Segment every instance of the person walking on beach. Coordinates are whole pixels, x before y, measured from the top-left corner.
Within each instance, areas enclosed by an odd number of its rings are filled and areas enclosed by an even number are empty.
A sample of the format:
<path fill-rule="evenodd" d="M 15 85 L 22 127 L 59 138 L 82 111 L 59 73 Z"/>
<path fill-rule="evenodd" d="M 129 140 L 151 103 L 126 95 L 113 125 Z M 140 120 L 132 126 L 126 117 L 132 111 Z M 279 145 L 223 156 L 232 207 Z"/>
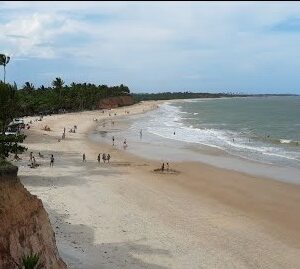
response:
<path fill-rule="evenodd" d="M 83 158 L 83 162 L 86 162 L 86 157 L 84 152 L 82 158 Z"/>
<path fill-rule="evenodd" d="M 164 164 L 163 162 L 161 169 L 162 172 L 164 172 Z"/>
<path fill-rule="evenodd" d="M 109 162 L 111 157 L 109 153 L 107 156 L 107 160 L 109 164 Z"/>
<path fill-rule="evenodd" d="M 106 154 L 104 152 L 102 155 L 103 162 L 105 163 L 106 161 Z"/>
<path fill-rule="evenodd" d="M 114 143 L 115 139 L 113 135 L 112 139 L 113 145 L 114 147 Z"/>
<path fill-rule="evenodd" d="M 167 161 L 166 165 L 167 169 L 166 167 L 167 172 L 169 172 L 169 163 Z"/>
<path fill-rule="evenodd" d="M 32 157 L 32 160 L 30 164 L 30 168 L 35 168 L 35 157 Z"/>
<path fill-rule="evenodd" d="M 54 157 L 52 153 L 50 160 L 50 167 L 53 167 L 54 163 Z"/>
<path fill-rule="evenodd" d="M 98 155 L 97 160 L 100 165 L 101 156 L 101 153 L 99 154 Z"/>

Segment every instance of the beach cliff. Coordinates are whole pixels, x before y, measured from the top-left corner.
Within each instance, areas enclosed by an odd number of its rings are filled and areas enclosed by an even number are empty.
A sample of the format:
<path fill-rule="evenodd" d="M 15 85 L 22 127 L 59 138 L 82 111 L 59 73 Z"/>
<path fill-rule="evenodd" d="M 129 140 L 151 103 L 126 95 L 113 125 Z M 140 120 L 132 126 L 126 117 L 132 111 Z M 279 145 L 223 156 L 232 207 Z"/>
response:
<path fill-rule="evenodd" d="M 9 166 L 5 167 L 0 167 L 0 269 L 10 269 L 17 268 L 17 264 L 20 265 L 22 256 L 32 253 L 38 253 L 44 269 L 65 269 L 67 267 L 60 257 L 56 246 L 55 235 L 52 229 L 47 213 L 44 208 L 41 200 L 34 195 L 31 195 L 21 183 L 17 175 L 18 168 L 14 166 Z"/>
<path fill-rule="evenodd" d="M 134 105 L 134 100 L 132 96 L 128 95 L 129 96 L 122 96 L 106 98 L 100 100 L 98 104 L 97 109 L 107 109 L 119 107 L 124 106 Z"/>

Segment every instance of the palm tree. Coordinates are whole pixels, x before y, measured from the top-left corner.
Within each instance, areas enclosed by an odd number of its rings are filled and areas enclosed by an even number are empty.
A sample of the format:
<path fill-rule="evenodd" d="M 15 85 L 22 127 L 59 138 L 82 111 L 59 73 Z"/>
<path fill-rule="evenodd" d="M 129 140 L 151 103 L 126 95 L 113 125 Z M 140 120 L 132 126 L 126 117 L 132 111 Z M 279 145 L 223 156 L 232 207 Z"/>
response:
<path fill-rule="evenodd" d="M 3 65 L 4 69 L 4 83 L 5 83 L 6 67 L 6 66 L 9 62 L 10 61 L 10 57 L 5 55 L 6 54 L 0 54 L 0 65 Z"/>
<path fill-rule="evenodd" d="M 57 89 L 63 88 L 61 87 L 63 86 L 65 82 L 59 77 L 56 78 L 56 79 L 52 81 L 52 86 Z"/>
<path fill-rule="evenodd" d="M 61 91 L 63 86 L 65 82 L 59 77 L 56 78 L 56 79 L 52 81 L 52 85 L 55 89 L 59 90 L 59 102 L 61 108 Z"/>
<path fill-rule="evenodd" d="M 23 87 L 23 91 L 24 90 L 30 93 L 31 92 L 35 90 L 35 88 L 33 84 L 29 82 L 26 82 Z"/>
<path fill-rule="evenodd" d="M 40 85 L 42 86 L 38 87 L 38 90 L 42 90 L 42 91 L 46 89 L 44 85 Z"/>

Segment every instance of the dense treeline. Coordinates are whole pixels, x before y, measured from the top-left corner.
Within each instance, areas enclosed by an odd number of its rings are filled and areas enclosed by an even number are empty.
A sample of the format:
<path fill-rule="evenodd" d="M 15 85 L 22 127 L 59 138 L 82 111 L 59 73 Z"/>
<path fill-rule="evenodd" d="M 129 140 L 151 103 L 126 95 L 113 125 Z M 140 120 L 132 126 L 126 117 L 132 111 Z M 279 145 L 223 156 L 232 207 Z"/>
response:
<path fill-rule="evenodd" d="M 183 99 L 202 98 L 218 98 L 223 97 L 244 96 L 248 96 L 246 95 L 229 94 L 221 93 L 203 93 L 183 92 L 164 92 L 160 93 L 150 93 L 132 94 L 136 102 L 150 100 L 162 100 L 179 99 Z"/>
<path fill-rule="evenodd" d="M 30 115 L 42 113 L 45 114 L 52 113 L 56 113 L 60 111 L 73 111 L 92 110 L 97 108 L 97 105 L 101 99 L 109 97 L 127 95 L 131 92 L 128 87 L 123 85 L 110 87 L 106 85 L 97 85 L 89 83 L 72 83 L 69 85 L 64 85 L 64 81 L 60 78 L 56 78 L 52 83 L 52 87 L 46 87 L 42 86 L 36 89 L 33 84 L 26 82 L 24 86 L 20 89 L 17 92 L 19 104 L 19 116 Z"/>

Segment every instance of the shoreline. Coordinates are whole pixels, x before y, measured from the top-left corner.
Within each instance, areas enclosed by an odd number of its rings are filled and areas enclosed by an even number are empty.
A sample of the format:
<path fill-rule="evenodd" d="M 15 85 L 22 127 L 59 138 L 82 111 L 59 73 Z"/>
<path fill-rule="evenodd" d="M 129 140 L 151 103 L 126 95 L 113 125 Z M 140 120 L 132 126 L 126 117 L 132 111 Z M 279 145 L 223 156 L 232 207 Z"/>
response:
<path fill-rule="evenodd" d="M 89 269 L 100 268 L 140 268 L 144 267 L 152 269 L 171 268 L 245 268 L 300 268 L 300 237 L 299 233 L 300 219 L 297 213 L 300 209 L 300 187 L 295 185 L 193 162 L 178 162 L 174 168 L 179 174 L 169 174 L 153 173 L 154 169 L 160 167 L 160 161 L 146 160 L 126 151 L 115 149 L 103 143 L 99 144 L 88 139 L 89 133 L 95 126 L 93 119 L 100 111 L 92 111 L 47 117 L 41 122 L 34 122 L 32 129 L 25 132 L 29 134 L 25 141 L 30 151 L 55 154 L 55 167 L 51 170 L 48 166 L 48 159 L 37 159 L 42 165 L 36 169 L 26 167 L 28 153 L 23 154 L 19 175 L 23 184 L 43 201 L 55 231 L 57 243 L 62 257 L 71 269 L 84 268 Z M 78 134 L 67 134 L 67 138 L 57 143 L 57 139 L 67 121 L 70 126 L 78 124 Z M 152 106 L 147 102 L 135 106 L 113 109 L 118 113 L 128 109 L 131 115 Z M 97 164 L 96 157 L 98 152 L 110 152 L 112 156 L 110 164 Z M 47 123 L 53 131 L 48 133 L 39 129 Z M 87 163 L 82 164 L 81 155 L 84 151 L 87 156 Z M 105 112 L 106 119 L 111 119 Z"/>
<path fill-rule="evenodd" d="M 136 127 L 132 130 L 133 126 L 136 121 L 145 122 L 151 118 L 146 114 L 149 112 L 118 119 L 115 127 L 108 124 L 103 127 L 101 122 L 97 124 L 89 133 L 88 139 L 96 141 L 101 137 L 101 143 L 111 144 L 110 138 L 114 135 L 116 140 L 126 138 L 130 140 L 131 146 L 126 150 L 138 157 L 151 161 L 176 163 L 185 162 L 197 162 L 213 166 L 219 168 L 244 173 L 249 175 L 256 176 L 293 184 L 300 185 L 299 176 L 300 170 L 294 167 L 279 166 L 273 163 L 263 162 L 242 156 L 236 155 L 229 152 L 226 149 L 218 148 L 200 143 L 188 142 L 182 141 L 175 138 L 166 138 L 158 135 L 157 137 L 143 129 L 143 139 L 137 135 L 139 131 Z M 165 154 L 159 154 L 160 150 Z M 146 140 L 143 140 L 145 135 Z"/>

